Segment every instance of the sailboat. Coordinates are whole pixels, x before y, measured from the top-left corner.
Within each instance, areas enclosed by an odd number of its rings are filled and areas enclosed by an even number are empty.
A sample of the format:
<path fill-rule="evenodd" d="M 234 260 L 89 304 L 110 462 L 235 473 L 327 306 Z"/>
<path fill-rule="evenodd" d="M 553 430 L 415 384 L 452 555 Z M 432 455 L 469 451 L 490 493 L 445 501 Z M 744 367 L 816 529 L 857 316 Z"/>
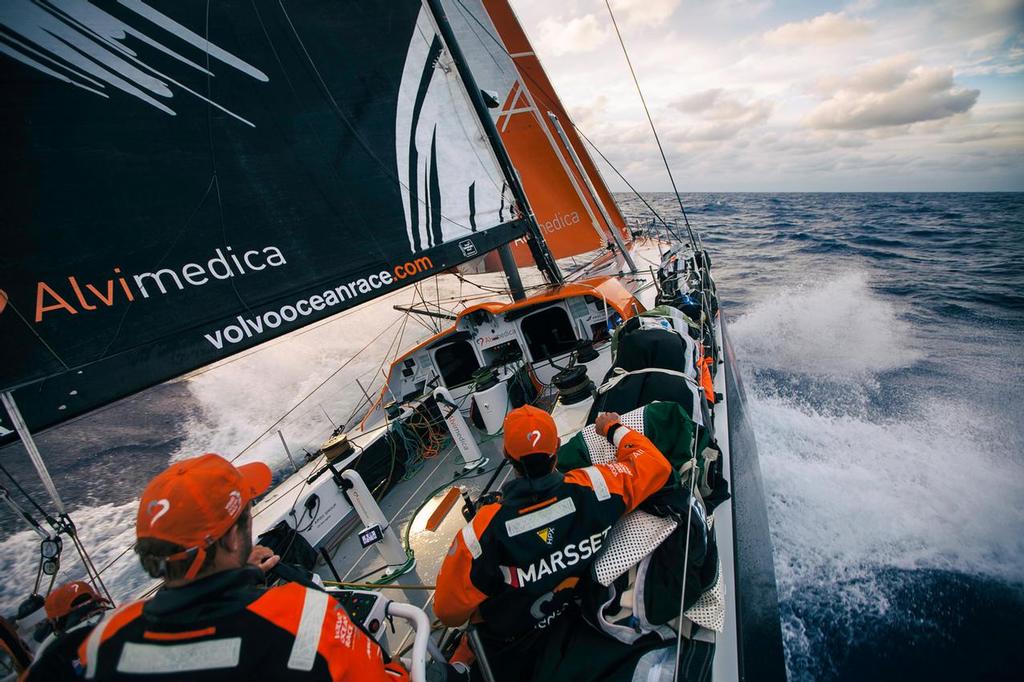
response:
<path fill-rule="evenodd" d="M 264 497 L 254 508 L 254 533 L 312 572 L 420 681 L 453 637 L 431 629 L 432 585 L 450 541 L 510 474 L 501 463 L 501 424 L 509 409 L 531 402 L 553 412 L 566 453 L 595 464 L 610 455 L 593 441 L 595 412 L 615 407 L 627 424 L 677 448 L 679 481 L 690 501 L 685 519 L 635 512 L 611 533 L 594 575 L 610 599 L 591 616 L 610 638 L 659 637 L 674 644 L 656 664 L 668 679 L 682 679 L 682 652 L 695 641 L 708 645 L 710 667 L 694 680 L 785 679 L 777 598 L 759 468 L 740 378 L 718 306 L 709 255 L 692 231 L 681 237 L 673 222 L 628 225 L 506 0 L 370 0 L 345 6 L 256 2 L 176 3 L 9 0 L 0 11 L 8 159 L 2 192 L 7 210 L 0 284 L 2 443 L 20 438 L 45 484 L 55 514 L 41 521 L 4 496 L 42 539 L 41 572 L 57 573 L 64 538 L 77 548 L 88 578 L 108 595 L 31 435 L 157 384 L 226 358 L 433 277 L 457 277 L 467 288 L 456 302 L 426 301 L 405 311 L 447 324 L 421 343 L 396 353 L 377 387 L 352 387 L 365 394 L 363 414 L 341 426 Z M 695 520 L 715 548 L 698 591 L 685 553 L 669 558 L 668 578 L 682 580 L 663 618 L 638 593 L 652 557 L 675 533 L 689 549 Z M 475 675 L 500 680 L 480 649 Z M 652 413 L 676 415 L 656 436 Z"/>

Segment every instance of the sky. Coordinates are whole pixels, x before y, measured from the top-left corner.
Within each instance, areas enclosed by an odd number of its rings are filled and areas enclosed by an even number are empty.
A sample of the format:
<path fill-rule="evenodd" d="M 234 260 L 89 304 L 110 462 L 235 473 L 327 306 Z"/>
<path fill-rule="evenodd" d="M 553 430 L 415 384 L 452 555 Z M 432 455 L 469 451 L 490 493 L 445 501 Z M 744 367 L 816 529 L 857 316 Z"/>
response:
<path fill-rule="evenodd" d="M 609 0 L 681 191 L 1024 191 L 1024 0 L 796 2 L 773 0 Z M 577 125 L 640 191 L 667 191 L 671 188 L 603 0 L 512 0 L 513 6 L 559 94 Z M 607 169 L 603 175 L 616 192 L 627 188 Z"/>

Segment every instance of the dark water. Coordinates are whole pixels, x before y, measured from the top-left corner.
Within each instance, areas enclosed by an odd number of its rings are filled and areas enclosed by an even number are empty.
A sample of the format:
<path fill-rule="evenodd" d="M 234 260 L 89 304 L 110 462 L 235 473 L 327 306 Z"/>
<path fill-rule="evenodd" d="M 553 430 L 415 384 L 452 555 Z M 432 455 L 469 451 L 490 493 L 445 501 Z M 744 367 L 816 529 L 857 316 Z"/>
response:
<path fill-rule="evenodd" d="M 796 680 L 1024 680 L 1024 654 L 1020 635 L 1024 609 L 1024 254 L 1024 194 L 691 194 L 683 196 L 691 221 L 711 251 L 720 294 L 745 378 L 767 492 L 789 670 Z M 657 210 L 678 218 L 678 208 L 670 195 L 647 196 Z M 624 198 L 626 210 L 639 216 L 642 203 Z"/>
<path fill-rule="evenodd" d="M 1024 299 L 1024 194 L 689 194 L 683 196 L 692 223 L 711 252 L 722 303 L 745 376 L 767 493 L 788 665 L 794 680 L 923 680 L 1020 679 L 1024 664 L 1019 626 L 1024 619 Z M 117 558 L 131 542 L 135 494 L 171 458 L 207 449 L 229 453 L 264 428 L 292 399 L 320 381 L 310 367 L 332 372 L 348 347 L 332 338 L 334 356 L 321 350 L 327 342 L 311 333 L 258 371 L 240 361 L 213 381 L 180 382 L 159 387 L 84 420 L 42 435 L 39 441 L 67 503 L 100 566 Z M 4 508 L 0 510 L 0 610 L 7 613 L 36 575 L 34 537 Z M 124 595 L 143 583 L 131 556 L 116 563 L 109 574 Z M 0 459 L 34 493 L 40 493 L 22 452 L 8 447 Z M 647 197 L 667 217 L 678 218 L 678 207 L 668 194 Z M 624 212 L 639 216 L 645 209 L 638 200 L 622 195 Z M 321 405 L 308 406 L 322 422 Z"/>

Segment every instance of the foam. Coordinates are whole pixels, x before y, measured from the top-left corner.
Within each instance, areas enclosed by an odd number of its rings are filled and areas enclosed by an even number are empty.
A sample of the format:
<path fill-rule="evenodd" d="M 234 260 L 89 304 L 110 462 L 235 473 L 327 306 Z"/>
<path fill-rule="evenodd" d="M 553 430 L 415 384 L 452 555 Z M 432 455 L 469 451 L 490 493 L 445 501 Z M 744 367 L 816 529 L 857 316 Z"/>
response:
<path fill-rule="evenodd" d="M 104 582 L 118 603 L 137 594 L 145 587 L 153 582 L 142 570 L 133 552 L 122 553 L 135 542 L 135 519 L 137 501 L 119 505 L 108 504 L 74 510 L 72 514 L 81 538 L 95 565 L 101 569 L 120 555 L 119 559 L 103 574 Z M 38 536 L 30 531 L 20 531 L 0 541 L 0 573 L 4 578 L 0 583 L 0 612 L 9 616 L 29 593 L 38 567 Z M 65 538 L 58 584 L 84 578 L 85 572 L 71 543 Z M 49 577 L 44 576 L 41 590 L 44 595 L 49 584 Z"/>
<path fill-rule="evenodd" d="M 1013 440 L 1004 414 L 979 410 L 977 387 L 966 391 L 956 371 L 936 374 L 926 389 L 901 387 L 902 408 L 895 414 L 876 390 L 882 373 L 909 366 L 925 355 L 913 328 L 901 319 L 901 309 L 872 291 L 867 272 L 848 272 L 837 277 L 784 289 L 758 304 L 729 327 L 748 389 L 749 411 L 758 444 L 765 486 L 789 666 L 794 679 L 813 679 L 829 663 L 816 660 L 821 633 L 810 631 L 794 612 L 804 608 L 826 609 L 829 623 L 849 629 L 871 615 L 884 616 L 890 608 L 882 582 L 886 569 L 940 569 L 1024 584 L 1024 462 L 1013 447 L 999 447 Z M 814 399 L 779 386 L 813 386 Z M 955 358 L 932 348 L 931 359 Z M 976 369 L 980 376 L 996 370 L 986 366 Z M 851 394 L 873 404 L 869 410 Z"/>
<path fill-rule="evenodd" d="M 782 286 L 729 327 L 733 335 L 742 341 L 745 357 L 754 359 L 758 367 L 836 377 L 855 377 L 909 366 L 923 356 L 914 348 L 911 327 L 901 319 L 899 306 L 876 296 L 870 289 L 868 272 L 853 270 L 823 282 L 810 280 L 794 286 Z"/>

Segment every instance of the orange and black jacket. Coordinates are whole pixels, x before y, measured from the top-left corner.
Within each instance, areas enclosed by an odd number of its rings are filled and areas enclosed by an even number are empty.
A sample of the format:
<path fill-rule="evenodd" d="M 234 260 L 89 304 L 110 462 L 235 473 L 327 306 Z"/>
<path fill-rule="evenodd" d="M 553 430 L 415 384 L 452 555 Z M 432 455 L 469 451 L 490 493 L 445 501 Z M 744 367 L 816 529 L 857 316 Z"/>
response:
<path fill-rule="evenodd" d="M 179 588 L 161 590 L 151 600 L 130 603 L 112 611 L 96 626 L 78 650 L 85 678 L 99 680 L 314 680 L 392 682 L 409 679 L 397 663 L 385 664 L 380 646 L 351 621 L 344 609 L 328 593 L 293 582 L 269 589 L 260 588 L 263 578 L 259 570 L 249 567 L 216 574 Z"/>
<path fill-rule="evenodd" d="M 663 486 L 669 478 L 671 465 L 645 436 L 620 426 L 614 433 L 618 442 L 616 462 L 573 470 L 563 475 L 556 471 L 538 479 L 518 478 L 503 487 L 501 502 L 480 507 L 475 517 L 455 538 L 438 576 L 434 612 L 446 625 L 458 625 L 470 619 L 481 620 L 488 635 L 511 639 L 548 626 L 571 605 L 577 583 L 585 577 L 614 522 Z"/>

